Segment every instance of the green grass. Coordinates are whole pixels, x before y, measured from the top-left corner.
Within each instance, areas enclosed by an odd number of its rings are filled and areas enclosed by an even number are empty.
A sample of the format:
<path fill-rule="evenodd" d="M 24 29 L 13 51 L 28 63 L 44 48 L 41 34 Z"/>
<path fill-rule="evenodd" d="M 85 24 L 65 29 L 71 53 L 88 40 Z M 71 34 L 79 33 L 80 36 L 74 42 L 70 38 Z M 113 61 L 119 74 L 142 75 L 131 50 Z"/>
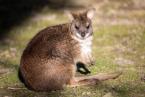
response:
<path fill-rule="evenodd" d="M 26 45 L 35 34 L 42 29 L 48 26 L 58 24 L 64 23 L 68 21 L 68 18 L 60 12 L 51 12 L 51 11 L 47 14 L 55 14 L 56 18 L 48 20 L 40 19 L 33 20 L 34 17 L 29 19 L 22 24 L 12 29 L 6 39 L 0 42 L 0 70 L 5 68 L 10 69 L 10 72 L 5 74 L 0 74 L 0 97 L 6 96 L 19 97 L 47 97 L 45 96 L 54 97 L 102 97 L 109 93 L 113 97 L 145 97 L 145 82 L 140 79 L 145 73 L 145 68 L 142 66 L 145 66 L 145 29 L 144 25 L 138 24 L 134 24 L 130 25 L 126 24 L 104 25 L 98 25 L 100 26 L 93 25 L 94 29 L 95 29 L 94 33 L 93 48 L 93 54 L 96 60 L 96 65 L 89 67 L 93 75 L 94 74 L 104 72 L 111 72 L 119 70 L 123 70 L 123 74 L 119 78 L 100 83 L 98 85 L 86 87 L 68 88 L 63 89 L 65 90 L 60 91 L 56 91 L 49 93 L 43 92 L 45 93 L 38 93 L 31 91 L 27 89 L 20 83 L 17 75 L 20 58 L 23 51 Z M 129 60 L 133 62 L 131 64 L 127 62 L 123 63 L 120 65 L 114 60 L 121 57 L 125 60 Z M 135 15 L 133 17 L 141 18 L 141 14 Z M 43 12 L 39 14 L 46 17 L 46 12 Z M 128 18 L 132 19 L 131 12 Z M 14 90 L 8 88 L 10 87 L 14 88 Z"/>

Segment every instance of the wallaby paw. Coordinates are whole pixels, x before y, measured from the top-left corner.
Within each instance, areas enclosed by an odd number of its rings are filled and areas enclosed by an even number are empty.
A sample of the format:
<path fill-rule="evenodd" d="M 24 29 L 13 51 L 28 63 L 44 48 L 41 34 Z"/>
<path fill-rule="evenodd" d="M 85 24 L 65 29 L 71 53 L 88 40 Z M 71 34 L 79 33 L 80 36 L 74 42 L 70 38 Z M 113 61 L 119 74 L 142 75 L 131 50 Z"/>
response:
<path fill-rule="evenodd" d="M 90 65 L 95 65 L 95 60 L 94 60 L 90 62 Z"/>

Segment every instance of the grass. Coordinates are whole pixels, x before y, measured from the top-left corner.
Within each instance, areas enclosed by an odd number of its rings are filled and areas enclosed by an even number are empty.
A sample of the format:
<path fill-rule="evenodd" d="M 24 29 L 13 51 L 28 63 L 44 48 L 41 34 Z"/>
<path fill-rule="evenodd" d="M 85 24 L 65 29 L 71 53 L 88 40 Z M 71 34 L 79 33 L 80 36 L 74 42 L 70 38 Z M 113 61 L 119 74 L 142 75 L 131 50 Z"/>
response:
<path fill-rule="evenodd" d="M 145 29 L 144 25 L 140 24 L 131 24 L 99 25 L 94 24 L 93 26 L 95 30 L 94 31 L 93 50 L 93 54 L 96 60 L 96 64 L 90 67 L 92 74 L 103 72 L 110 72 L 119 70 L 123 70 L 123 74 L 118 78 L 114 80 L 110 80 L 99 84 L 94 86 L 85 87 L 67 88 L 61 91 L 56 91 L 49 93 L 45 92 L 39 93 L 31 91 L 25 88 L 19 81 L 17 74 L 20 58 L 23 51 L 26 45 L 33 36 L 39 31 L 47 26 L 54 25 L 67 22 L 66 16 L 60 12 L 54 12 L 52 11 L 48 12 L 43 12 L 39 13 L 40 16 L 37 15 L 29 19 L 22 24 L 12 29 L 6 39 L 0 42 L 0 70 L 9 69 L 9 72 L 4 73 L 0 74 L 0 97 L 6 96 L 19 97 L 57 97 L 114 97 L 145 97 L 145 81 L 140 79 L 145 75 L 145 67 L 144 69 L 145 63 Z M 131 19 L 134 18 L 140 19 L 145 13 L 140 14 L 136 13 L 132 16 L 133 13 L 130 12 L 129 16 L 127 18 Z M 45 16 L 44 20 L 41 16 Z M 50 16 L 54 15 L 54 17 Z"/>

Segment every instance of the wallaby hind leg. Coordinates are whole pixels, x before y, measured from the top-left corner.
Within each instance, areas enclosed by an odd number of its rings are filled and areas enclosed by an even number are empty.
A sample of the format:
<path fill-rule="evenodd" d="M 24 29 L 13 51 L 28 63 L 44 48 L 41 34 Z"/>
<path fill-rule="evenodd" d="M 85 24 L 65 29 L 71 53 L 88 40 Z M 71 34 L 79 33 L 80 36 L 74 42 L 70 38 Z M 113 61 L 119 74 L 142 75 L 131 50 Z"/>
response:
<path fill-rule="evenodd" d="M 94 85 L 101 81 L 109 80 L 110 79 L 114 79 L 120 76 L 122 73 L 121 72 L 119 73 L 108 73 L 110 74 L 106 73 L 101 73 L 96 75 L 83 77 L 76 77 L 71 80 L 69 87 L 73 87 L 87 85 Z"/>

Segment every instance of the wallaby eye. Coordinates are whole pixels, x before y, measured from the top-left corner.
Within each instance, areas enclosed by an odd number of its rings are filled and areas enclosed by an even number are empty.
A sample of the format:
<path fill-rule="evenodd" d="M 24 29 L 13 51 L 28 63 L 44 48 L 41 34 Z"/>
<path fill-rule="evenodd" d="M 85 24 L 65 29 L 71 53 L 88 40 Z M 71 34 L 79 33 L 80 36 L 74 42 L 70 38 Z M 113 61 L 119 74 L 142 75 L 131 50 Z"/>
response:
<path fill-rule="evenodd" d="M 90 25 L 87 25 L 86 28 L 89 29 L 90 27 Z"/>
<path fill-rule="evenodd" d="M 89 29 L 90 28 L 90 24 L 88 23 L 87 22 L 86 28 Z"/>
<path fill-rule="evenodd" d="M 77 26 L 76 24 L 75 27 L 78 31 L 79 27 L 78 24 Z"/>

